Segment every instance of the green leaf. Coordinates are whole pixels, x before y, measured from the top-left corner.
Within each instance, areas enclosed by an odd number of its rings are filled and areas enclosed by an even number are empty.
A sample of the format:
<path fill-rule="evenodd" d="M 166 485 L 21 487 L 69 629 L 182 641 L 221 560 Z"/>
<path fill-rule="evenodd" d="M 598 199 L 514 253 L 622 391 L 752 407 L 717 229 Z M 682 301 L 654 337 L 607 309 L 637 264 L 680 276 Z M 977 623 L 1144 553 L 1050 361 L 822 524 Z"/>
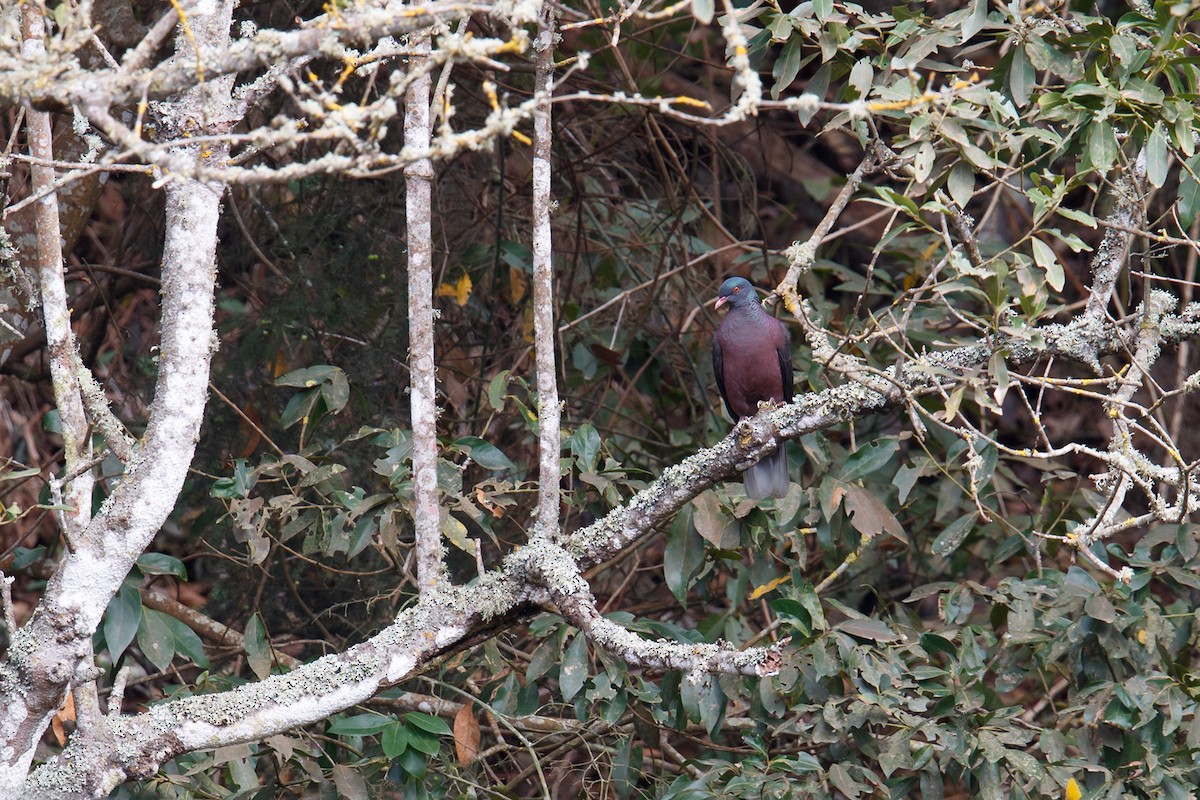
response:
<path fill-rule="evenodd" d="M 905 212 L 915 219 L 919 221 L 921 220 L 920 212 L 915 202 L 911 199 L 887 187 L 876 187 L 875 191 L 887 204 L 897 208 Z"/>
<path fill-rule="evenodd" d="M 848 84 L 857 91 L 859 97 L 866 97 L 869 93 L 873 82 L 874 72 L 870 60 L 864 58 L 857 61 L 851 71 L 848 78 Z"/>
<path fill-rule="evenodd" d="M 385 755 L 389 760 L 394 759 L 404 753 L 408 746 L 409 738 L 409 726 L 394 720 L 383 732 L 381 744 Z"/>
<path fill-rule="evenodd" d="M 812 637 L 812 618 L 810 613 L 800 601 L 790 598 L 780 598 L 771 602 L 770 606 L 775 613 L 787 619 L 789 623 L 800 633 L 801 639 L 806 640 Z"/>
<path fill-rule="evenodd" d="M 1166 180 L 1169 166 L 1167 140 L 1165 130 L 1161 121 L 1155 123 L 1155 125 L 1146 143 L 1146 165 L 1147 179 L 1155 188 L 1163 186 Z"/>
<path fill-rule="evenodd" d="M 833 0 L 813 0 L 813 10 L 814 18 L 821 22 L 827 22 L 832 13 L 833 9 Z"/>
<path fill-rule="evenodd" d="M 832 73 L 832 63 L 823 63 L 805 85 L 805 94 L 811 94 L 822 100 L 827 92 Z M 815 105 L 803 108 L 797 112 L 797 117 L 802 125 L 808 125 L 819 109 Z"/>
<path fill-rule="evenodd" d="M 863 619 L 848 619 L 836 625 L 834 629 L 858 638 L 884 643 L 900 641 L 903 637 L 895 632 L 882 621 L 871 618 Z"/>
<path fill-rule="evenodd" d="M 531 682 L 536 682 L 543 676 L 555 665 L 561 661 L 563 638 L 567 628 L 563 627 L 541 643 L 534 651 L 526 671 L 526 681 Z"/>
<path fill-rule="evenodd" d="M 369 736 L 381 733 L 395 722 L 392 718 L 384 715 L 367 713 L 334 719 L 327 728 L 327 734 L 339 736 Z"/>
<path fill-rule="evenodd" d="M 952 658 L 956 657 L 957 649 L 952 642 L 940 634 L 932 633 L 923 633 L 920 637 L 920 645 L 928 654 L 940 653 L 944 654 Z"/>
<path fill-rule="evenodd" d="M 934 541 L 932 548 L 933 554 L 944 557 L 948 557 L 954 553 L 962 543 L 970 532 L 977 518 L 977 512 L 971 511 L 958 518 L 945 527 Z"/>
<path fill-rule="evenodd" d="M 290 398 L 280 419 L 281 428 L 287 429 L 301 421 L 307 421 L 311 416 L 314 407 L 320 396 L 319 390 L 310 390 L 296 394 Z"/>
<path fill-rule="evenodd" d="M 347 403 L 349 398 L 349 384 L 344 372 L 338 368 L 334 367 L 327 382 L 321 387 L 321 393 L 326 405 L 330 412 L 335 414 L 341 411 Z"/>
<path fill-rule="evenodd" d="M 710 735 L 714 735 L 723 723 L 726 700 L 721 684 L 710 674 L 706 674 L 701 681 L 697 681 L 698 697 L 698 706 L 701 722 Z M 684 679 L 685 683 L 692 683 L 690 675 Z"/>
<path fill-rule="evenodd" d="M 276 379 L 274 385 L 301 388 L 313 388 L 331 380 L 332 373 L 341 372 L 339 368 L 327 365 L 317 365 L 310 367 L 294 370 Z"/>
<path fill-rule="evenodd" d="M 561 665 L 559 677 L 560 691 L 564 700 L 570 702 L 582 688 L 588 677 L 588 671 L 587 667 L 588 655 L 586 640 L 581 632 L 576 634 L 565 651 Z"/>
<path fill-rule="evenodd" d="M 408 748 L 400 756 L 399 762 L 404 772 L 418 780 L 424 777 L 427 771 L 428 761 L 424 754 L 412 748 Z"/>
<path fill-rule="evenodd" d="M 1088 136 L 1088 154 L 1093 169 L 1102 174 L 1107 172 L 1116 160 L 1117 154 L 1117 142 L 1112 125 L 1106 120 L 1092 121 Z"/>
<path fill-rule="evenodd" d="M 1036 82 L 1036 73 L 1024 46 L 1014 48 L 1013 56 L 1008 74 L 1008 86 L 1014 103 L 1020 108 L 1027 105 Z"/>
<path fill-rule="evenodd" d="M 949 194 L 954 202 L 961 208 L 965 208 L 969 203 L 975 188 L 975 174 L 969 163 L 962 161 L 957 161 L 951 170 L 947 182 Z"/>
<path fill-rule="evenodd" d="M 620 741 L 613 759 L 610 777 L 612 785 L 615 789 L 618 797 L 624 800 L 632 795 L 640 778 L 643 759 L 643 749 L 641 744 L 635 744 L 633 736 L 623 736 Z"/>
<path fill-rule="evenodd" d="M 187 582 L 187 574 L 185 566 L 179 559 L 169 555 L 160 553 L 145 553 L 137 559 L 137 566 L 144 574 L 153 575 L 172 575 Z"/>
<path fill-rule="evenodd" d="M 137 587 L 128 582 L 123 582 L 117 593 L 110 602 L 105 614 L 103 628 L 106 645 L 114 662 L 120 657 L 136 635 L 140 626 L 143 610 L 139 591 Z"/>
<path fill-rule="evenodd" d="M 420 712 L 409 712 L 404 715 L 405 721 L 412 726 L 432 734 L 439 736 L 447 736 L 452 735 L 452 731 L 449 725 L 443 720 L 436 716 Z"/>
<path fill-rule="evenodd" d="M 32 467 L 23 469 L 7 471 L 0 471 L 0 482 L 23 479 L 41 474 L 41 468 Z"/>
<path fill-rule="evenodd" d="M 344 372 L 340 368 L 327 365 L 319 365 L 290 372 L 274 381 L 276 385 L 300 388 L 308 390 L 297 394 L 290 399 L 281 418 L 280 424 L 286 429 L 300 421 L 310 417 L 318 398 L 323 399 L 328 412 L 337 413 L 343 409 L 349 399 L 349 384 Z"/>
<path fill-rule="evenodd" d="M 13 552 L 13 561 L 12 568 L 15 570 L 23 570 L 44 558 L 47 552 L 47 548 L 43 545 L 39 545 L 33 548 L 16 547 Z"/>
<path fill-rule="evenodd" d="M 317 485 L 345 472 L 346 468 L 345 465 L 333 463 L 335 464 L 325 464 L 306 473 L 302 479 L 298 482 L 298 487 L 303 488 Z"/>
<path fill-rule="evenodd" d="M 923 183 L 927 180 L 931 173 L 936 159 L 936 150 L 931 142 L 922 142 L 917 146 L 913 160 L 914 178 L 919 183 Z"/>
<path fill-rule="evenodd" d="M 137 632 L 137 642 L 142 654 L 160 671 L 166 671 L 170 666 L 175 654 L 175 642 L 174 635 L 169 625 L 164 621 L 165 615 L 153 609 L 143 609 L 142 619 Z"/>
<path fill-rule="evenodd" d="M 1094 230 L 1097 226 L 1097 222 L 1094 216 L 1086 212 L 1063 207 L 1058 207 L 1057 213 L 1071 220 L 1079 223 Z"/>
<path fill-rule="evenodd" d="M 686 607 L 687 595 L 693 578 L 704 565 L 705 546 L 704 541 L 691 524 L 691 507 L 689 506 L 676 515 L 667 538 L 663 559 L 664 578 L 670 591 L 680 604 Z"/>
<path fill-rule="evenodd" d="M 1068 568 L 1063 588 L 1067 596 L 1087 598 L 1101 591 L 1099 583 L 1083 569 L 1078 566 L 1072 566 Z"/>
<path fill-rule="evenodd" d="M 801 67 L 808 59 L 803 58 L 803 43 L 801 37 L 791 37 L 784 45 L 771 72 L 775 80 L 770 92 L 774 100 L 794 82 Z M 780 18 L 786 19 L 786 16 Z"/>
<path fill-rule="evenodd" d="M 510 374 L 509 370 L 502 370 L 490 380 L 487 391 L 489 403 L 494 411 L 502 411 L 505 404 L 506 392 Z"/>
<path fill-rule="evenodd" d="M 801 773 L 810 772 L 819 773 L 823 771 L 820 761 L 812 754 L 805 752 L 800 752 L 793 756 L 789 765 L 789 770 L 796 773 Z"/>
<path fill-rule="evenodd" d="M 1200 209 L 1200 184 L 1195 176 L 1200 168 L 1200 156 L 1195 156 L 1187 161 L 1187 169 L 1182 173 L 1178 190 L 1178 214 L 1182 225 L 1185 229 L 1190 226 Z"/>
<path fill-rule="evenodd" d="M 177 653 L 183 656 L 202 668 L 208 669 L 210 665 L 200 637 L 189 627 L 181 621 L 168 615 L 164 615 L 164 621 L 171 631 L 174 639 L 174 648 Z"/>
<path fill-rule="evenodd" d="M 921 477 L 921 472 L 920 468 L 912 467 L 905 465 L 901 465 L 892 481 L 898 490 L 898 503 L 904 504 L 917 481 Z"/>
<path fill-rule="evenodd" d="M 476 436 L 468 436 L 456 440 L 455 446 L 468 452 L 473 461 L 485 469 L 492 470 L 503 470 L 516 471 L 516 466 L 500 449 L 488 442 Z"/>
<path fill-rule="evenodd" d="M 714 0 L 692 0 L 692 13 L 694 17 L 700 24 L 707 25 L 711 23 L 714 17 L 715 11 L 715 7 Z"/>
<path fill-rule="evenodd" d="M 988 7 L 988 0 L 972 0 L 969 15 L 965 17 L 962 27 L 962 33 L 960 44 L 964 44 L 982 30 L 987 21 Z"/>
<path fill-rule="evenodd" d="M 432 756 L 437 754 L 440 748 L 440 743 L 437 737 L 430 734 L 424 731 L 410 726 L 408 744 L 409 748 L 414 749 L 426 755 Z"/>
<path fill-rule="evenodd" d="M 853 453 L 846 461 L 844 470 L 840 479 L 848 483 L 871 474 L 884 467 L 899 449 L 899 441 L 893 437 L 879 441 L 866 443 Z"/>
<path fill-rule="evenodd" d="M 1047 283 L 1056 291 L 1061 291 L 1065 284 L 1065 275 L 1062 267 L 1052 249 L 1036 235 L 1032 240 L 1033 256 L 1035 263 L 1045 271 Z"/>
<path fill-rule="evenodd" d="M 570 444 L 572 454 L 581 472 L 595 472 L 601 446 L 600 435 L 590 423 L 583 423 L 576 428 L 571 437 Z"/>
<path fill-rule="evenodd" d="M 255 612 L 246 623 L 244 634 L 244 646 L 250 667 L 260 679 L 269 676 L 273 660 L 261 615 Z"/>

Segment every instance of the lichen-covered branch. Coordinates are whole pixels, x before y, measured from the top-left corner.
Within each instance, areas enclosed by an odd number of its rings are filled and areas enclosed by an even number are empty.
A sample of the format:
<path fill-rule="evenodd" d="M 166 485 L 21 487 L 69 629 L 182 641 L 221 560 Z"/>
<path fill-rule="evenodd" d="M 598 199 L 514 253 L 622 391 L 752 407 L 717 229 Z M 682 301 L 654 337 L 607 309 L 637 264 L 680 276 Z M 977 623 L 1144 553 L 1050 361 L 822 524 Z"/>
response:
<path fill-rule="evenodd" d="M 233 41 L 220 51 L 201 53 L 199 57 L 169 60 L 148 69 L 131 69 L 128 64 L 116 69 L 85 70 L 76 59 L 85 40 L 61 42 L 58 50 L 39 59 L 23 60 L 0 54 L 0 101 L 9 106 L 27 101 L 38 107 L 78 105 L 89 110 L 135 104 L 144 97 L 153 100 L 165 99 L 205 81 L 267 67 L 293 57 L 320 52 L 333 56 L 349 52 L 352 43 L 371 42 L 383 37 L 423 31 L 438 21 L 492 11 L 491 4 L 439 2 L 416 6 L 391 2 L 358 8 L 348 7 L 334 19 L 325 15 L 308 21 L 304 27 L 288 31 L 266 29 Z M 48 82 L 46 75 L 56 75 L 60 79 Z"/>
<path fill-rule="evenodd" d="M 1152 487 L 1158 480 L 1147 474 L 1150 461 L 1133 446 L 1133 426 L 1128 415 L 1128 405 L 1158 358 L 1161 348 L 1160 328 L 1164 313 L 1174 307 L 1176 300 L 1170 294 L 1155 290 L 1148 295 L 1137 315 L 1140 322 L 1136 336 L 1136 345 L 1127 371 L 1120 379 L 1106 410 L 1113 423 L 1113 432 L 1109 446 L 1109 471 L 1096 479 L 1097 486 L 1108 495 L 1105 505 L 1091 519 L 1083 521 L 1066 537 L 1084 557 L 1113 578 L 1128 584 L 1134 576 L 1129 568 L 1115 570 L 1093 553 L 1090 546 L 1095 542 L 1120 530 L 1119 521 L 1124 512 L 1125 497 L 1132 484 L 1141 484 L 1152 507 L 1159 511 L 1162 519 L 1166 522 L 1166 512 Z M 1181 499 L 1185 507 L 1191 502 L 1185 490 Z"/>
<path fill-rule="evenodd" d="M 551 203 L 551 111 L 549 103 L 543 103 L 534 113 L 532 256 L 534 292 L 534 316 L 539 434 L 539 490 L 535 531 L 542 535 L 551 535 L 558 529 L 561 443 L 560 405 L 557 384 L 556 341 L 552 256 Z M 537 52 L 535 95 L 548 99 L 553 91 L 554 18 L 556 13 L 551 2 L 543 2 L 535 48 Z"/>
<path fill-rule="evenodd" d="M 533 598 L 554 608 L 569 622 L 579 628 L 590 641 L 630 664 L 689 672 L 705 672 L 735 674 L 763 677 L 776 674 L 782 665 L 781 649 L 790 642 L 786 638 L 768 647 L 739 650 L 727 642 L 696 644 L 646 639 L 603 617 L 599 611 L 590 588 L 574 559 L 563 549 L 546 541 L 538 541 L 521 551 L 529 563 L 528 575 L 541 589 L 533 594 Z"/>
<path fill-rule="evenodd" d="M 481 614 L 448 604 L 422 604 L 401 614 L 394 624 L 362 644 L 302 666 L 290 672 L 224 692 L 162 703 L 139 715 L 105 718 L 100 735 L 85 741 L 72 740 L 68 748 L 33 772 L 25 786 L 23 798 L 104 797 L 123 781 L 153 775 L 162 763 L 179 754 L 261 739 L 277 733 L 310 724 L 371 698 L 378 691 L 413 675 L 417 668 L 462 639 L 469 624 L 481 624 Z M 505 601 L 493 593 L 485 599 L 504 606 Z M 484 597 L 477 597 L 477 608 L 487 606 Z M 471 597 L 453 597 L 454 602 L 470 602 Z M 475 593 L 485 595 L 495 582 Z"/>
<path fill-rule="evenodd" d="M 579 571 L 606 560 L 654 530 L 684 504 L 718 481 L 733 477 L 779 441 L 880 411 L 899 402 L 856 383 L 802 396 L 791 404 L 755 415 L 722 441 L 666 470 L 659 479 L 598 522 L 564 537 L 561 548 L 543 539 L 509 554 L 499 566 L 468 586 L 444 588 L 398 616 L 395 623 L 364 644 L 277 676 L 223 693 L 163 703 L 144 714 L 107 720 L 102 727 L 112 735 L 75 743 L 36 772 L 29 785 L 29 797 L 49 796 L 50 787 L 66 784 L 79 787 L 80 796 L 92 796 L 126 778 L 150 774 L 163 761 L 183 752 L 254 740 L 317 721 L 370 698 L 378 690 L 412 676 L 433 658 L 482 640 L 534 613 L 536 599 L 552 603 L 601 645 L 638 663 L 668 668 L 762 674 L 775 662 L 769 649 L 740 653 L 718 645 L 694 646 L 649 642 L 600 618 Z M 1026 339 L 1000 340 L 928 355 L 924 361 L 894 368 L 889 379 L 913 395 L 928 392 L 988 362 L 995 351 L 1005 352 L 1014 365 L 1052 356 L 1082 362 L 1082 354 L 1103 355 L 1137 349 L 1140 333 L 1109 322 L 1098 327 L 1079 322 L 1030 330 Z M 1200 337 L 1200 304 L 1193 304 L 1178 314 L 1163 314 L 1154 337 L 1161 345 Z"/>
<path fill-rule="evenodd" d="M 136 443 L 124 426 L 116 417 L 110 408 L 104 390 L 76 353 L 75 356 L 75 371 L 79 381 L 83 402 L 97 432 L 102 436 L 114 455 L 123 462 L 131 460 Z"/>
<path fill-rule="evenodd" d="M 1002 353 L 1010 365 L 1029 364 L 1049 357 L 1085 364 L 1100 356 L 1136 349 L 1137 331 L 1112 323 L 1096 326 L 1082 319 L 1066 324 L 1054 324 L 1023 331 L 1020 336 L 1004 335 L 971 345 L 931 353 L 880 372 L 878 389 L 855 382 L 814 393 L 799 395 L 793 402 L 742 421 L 724 441 L 665 470 L 658 480 L 602 519 L 563 538 L 565 546 L 585 569 L 603 562 L 666 521 L 690 499 L 719 481 L 729 480 L 777 446 L 778 439 L 790 439 L 879 412 L 904 400 L 944 389 L 962 375 L 988 364 L 995 353 Z M 1158 342 L 1163 345 L 1200 338 L 1200 303 L 1193 303 L 1177 315 L 1163 315 Z"/>
<path fill-rule="evenodd" d="M 433 166 L 428 158 L 411 163 L 405 170 L 405 191 L 408 265 L 408 305 L 411 426 L 413 435 L 412 450 L 416 571 L 419 589 L 423 596 L 434 592 L 446 579 L 444 547 L 441 540 L 439 494 L 437 474 L 437 421 L 432 262 L 432 194 Z M 431 79 L 427 71 L 421 70 L 420 76 L 409 85 L 406 97 L 404 131 L 406 147 L 420 149 L 428 147 L 430 136 L 429 104 Z M 415 67 L 419 69 L 431 46 L 427 36 L 419 36 L 413 42 Z"/>
<path fill-rule="evenodd" d="M 1134 237 L 1133 232 L 1135 223 L 1143 215 L 1140 189 L 1145 177 L 1145 158 L 1143 152 L 1135 161 L 1129 176 L 1119 177 L 1116 182 L 1116 204 L 1107 221 L 1113 224 L 1106 227 L 1104 236 L 1092 262 L 1092 282 L 1084 314 L 1085 319 L 1099 321 L 1105 317 L 1118 278 L 1122 271 L 1128 268 L 1128 260 Z"/>
<path fill-rule="evenodd" d="M 94 480 L 90 471 L 80 468 L 91 459 L 89 428 L 75 368 L 75 347 L 64 275 L 64 258 L 59 237 L 60 225 L 57 195 L 50 190 L 36 202 L 34 210 L 37 236 L 37 271 L 50 367 L 56 403 L 60 415 L 64 452 L 64 472 L 75 477 L 63 489 L 63 501 L 69 508 L 59 516 L 65 526 L 63 534 L 74 547 L 91 516 L 91 500 Z M 46 163 L 53 160 L 53 134 L 50 114 L 30 110 L 28 117 L 30 155 Z M 24 51 L 30 59 L 43 55 L 45 27 L 41 9 L 32 3 L 22 7 L 22 30 L 24 38 Z M 42 163 L 33 163 L 31 167 L 31 191 L 36 194 L 54 183 L 54 169 Z"/>
<path fill-rule="evenodd" d="M 98 514 L 78 533 L 73 549 L 62 554 L 31 620 L 14 634 L 7 660 L 0 667 L 0 738 L 7 744 L 0 752 L 0 787 L 22 786 L 39 739 L 69 687 L 94 680 L 92 636 L 111 597 L 171 512 L 190 465 L 203 416 L 212 348 L 217 223 L 223 186 L 180 179 L 166 188 L 166 234 L 162 262 L 163 302 L 160 363 L 148 424 L 136 456 Z M 179 58 L 187 58 L 197 47 L 218 47 L 227 42 L 233 2 L 208 3 L 208 14 L 197 14 L 190 22 L 195 44 L 184 36 L 175 44 Z M 173 109 L 180 119 L 204 120 L 228 94 L 232 81 L 221 78 L 182 95 Z M 194 146 L 189 152 L 194 159 L 227 157 L 227 148 Z M 73 352 L 64 362 L 74 375 Z M 46 238 L 58 245 L 56 229 Z"/>

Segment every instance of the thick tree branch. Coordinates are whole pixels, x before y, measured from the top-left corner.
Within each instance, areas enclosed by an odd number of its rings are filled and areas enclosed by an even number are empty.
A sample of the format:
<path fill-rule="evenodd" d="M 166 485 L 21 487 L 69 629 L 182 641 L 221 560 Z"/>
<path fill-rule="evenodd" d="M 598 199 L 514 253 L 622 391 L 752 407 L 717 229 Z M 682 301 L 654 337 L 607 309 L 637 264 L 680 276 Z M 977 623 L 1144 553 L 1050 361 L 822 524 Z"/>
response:
<path fill-rule="evenodd" d="M 349 54 L 349 47 L 375 41 L 384 36 L 394 36 L 428 29 L 437 22 L 492 11 L 490 4 L 441 2 L 419 6 L 390 2 L 380 7 L 348 8 L 334 19 L 324 15 L 308 21 L 302 29 L 287 31 L 265 29 L 230 43 L 220 51 L 203 52 L 197 57 L 170 60 L 150 69 L 131 69 L 135 60 L 118 69 L 85 70 L 66 53 L 58 52 L 23 63 L 0 55 L 0 101 L 9 106 L 27 102 L 39 107 L 79 105 L 88 113 L 121 105 L 133 105 L 142 99 L 157 100 L 168 98 L 208 80 L 263 68 L 299 56 L 320 52 L 333 56 Z"/>
<path fill-rule="evenodd" d="M 148 425 L 135 458 L 127 463 L 124 476 L 102 508 L 77 538 L 75 550 L 63 554 L 30 621 L 14 636 L 8 659 L 0 668 L 0 738 L 8 744 L 0 754 L 0 787 L 22 786 L 38 741 L 68 687 L 94 678 L 91 638 L 111 597 L 172 510 L 194 453 L 206 398 L 209 366 L 214 343 L 213 318 L 216 236 L 222 186 L 179 180 L 168 185 L 166 193 L 166 236 L 163 253 L 163 306 L 159 370 Z M 193 17 L 190 30 L 200 46 L 218 47 L 227 40 L 233 2 L 229 1 L 207 5 L 210 14 Z M 228 95 L 232 80 L 217 80 L 184 94 L 175 110 L 183 117 L 201 120 Z M 227 158 L 227 151 L 219 146 L 203 150 L 199 145 L 190 149 L 191 158 Z M 184 60 L 193 52 L 192 40 L 182 36 L 175 47 Z M 58 242 L 57 229 L 47 240 Z"/>
<path fill-rule="evenodd" d="M 730 479 L 780 441 L 881 411 L 902 400 L 854 383 L 798 397 L 795 402 L 743 421 L 728 438 L 666 470 L 659 479 L 598 522 L 566 537 L 562 549 L 543 541 L 509 554 L 501 565 L 468 586 L 446 588 L 398 616 L 395 623 L 364 644 L 297 668 L 292 672 L 222 693 L 159 704 L 145 714 L 106 721 L 112 742 L 101 738 L 72 745 L 37 771 L 28 785 L 33 798 L 66 779 L 97 792 L 127 777 L 151 774 L 164 760 L 187 751 L 250 741 L 320 720 L 370 698 L 378 690 L 410 678 L 433 659 L 482 640 L 534 613 L 530 602 L 550 580 L 537 547 L 552 547 L 570 570 L 586 569 L 611 558 L 670 518 L 681 506 L 720 480 Z M 911 396 L 931 392 L 988 363 L 994 351 L 1004 352 L 1014 365 L 1052 356 L 1085 364 L 1087 359 L 1137 348 L 1139 331 L 1108 323 L 1098 327 L 1079 322 L 1031 330 L 1025 339 L 1002 339 L 928 355 L 922 362 L 894 368 L 887 378 Z M 697 661 L 676 650 L 665 652 L 594 620 L 583 607 L 564 599 L 564 612 L 591 626 L 596 641 L 631 651 L 646 663 L 693 668 L 715 663 L 736 671 L 757 670 L 761 660 L 744 665 L 718 645 L 699 651 Z M 1176 315 L 1164 315 L 1159 326 L 1161 345 L 1200 337 L 1200 303 Z"/>

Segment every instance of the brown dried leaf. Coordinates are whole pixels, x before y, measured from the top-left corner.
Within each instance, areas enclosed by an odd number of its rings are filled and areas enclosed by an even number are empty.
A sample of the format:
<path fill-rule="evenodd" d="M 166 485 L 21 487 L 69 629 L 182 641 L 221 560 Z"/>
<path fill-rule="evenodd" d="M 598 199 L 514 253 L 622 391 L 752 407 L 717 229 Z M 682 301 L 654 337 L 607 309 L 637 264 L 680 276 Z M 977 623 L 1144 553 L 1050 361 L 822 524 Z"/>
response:
<path fill-rule="evenodd" d="M 65 746 L 67 738 L 66 726 L 67 722 L 73 727 L 76 719 L 74 702 L 72 693 L 68 691 L 62 706 L 56 713 L 52 720 L 52 731 L 59 746 Z"/>
<path fill-rule="evenodd" d="M 908 539 L 900 522 L 888 508 L 885 502 L 870 492 L 858 486 L 850 485 L 847 489 L 845 504 L 847 513 L 851 515 L 850 519 L 851 525 L 864 534 L 873 537 L 885 532 L 906 544 Z"/>
<path fill-rule="evenodd" d="M 698 533 L 712 546 L 722 549 L 735 549 L 739 543 L 739 530 L 737 524 L 721 506 L 720 502 L 714 493 L 709 491 L 695 497 L 692 502 L 694 507 L 693 523 Z"/>
<path fill-rule="evenodd" d="M 453 727 L 455 746 L 458 759 L 462 766 L 468 766 L 478 757 L 481 734 L 479 725 L 470 704 L 464 704 L 456 714 Z"/>

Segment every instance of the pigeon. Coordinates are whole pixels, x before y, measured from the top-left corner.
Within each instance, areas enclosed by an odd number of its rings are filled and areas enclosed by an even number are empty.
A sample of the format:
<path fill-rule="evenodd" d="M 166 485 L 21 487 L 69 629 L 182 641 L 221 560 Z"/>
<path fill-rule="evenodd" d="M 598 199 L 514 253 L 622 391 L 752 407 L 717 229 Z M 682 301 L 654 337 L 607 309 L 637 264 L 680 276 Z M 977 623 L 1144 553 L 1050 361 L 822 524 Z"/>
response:
<path fill-rule="evenodd" d="M 751 283 L 742 277 L 731 277 L 721 285 L 715 307 L 728 306 L 728 310 L 713 339 L 713 364 L 718 387 L 729 414 L 737 421 L 758 412 L 759 402 L 789 402 L 793 395 L 793 377 L 789 333 L 783 324 L 764 310 Z M 778 448 L 745 471 L 743 477 L 746 495 L 755 499 L 784 497 L 790 487 L 785 444 L 781 442 Z"/>

